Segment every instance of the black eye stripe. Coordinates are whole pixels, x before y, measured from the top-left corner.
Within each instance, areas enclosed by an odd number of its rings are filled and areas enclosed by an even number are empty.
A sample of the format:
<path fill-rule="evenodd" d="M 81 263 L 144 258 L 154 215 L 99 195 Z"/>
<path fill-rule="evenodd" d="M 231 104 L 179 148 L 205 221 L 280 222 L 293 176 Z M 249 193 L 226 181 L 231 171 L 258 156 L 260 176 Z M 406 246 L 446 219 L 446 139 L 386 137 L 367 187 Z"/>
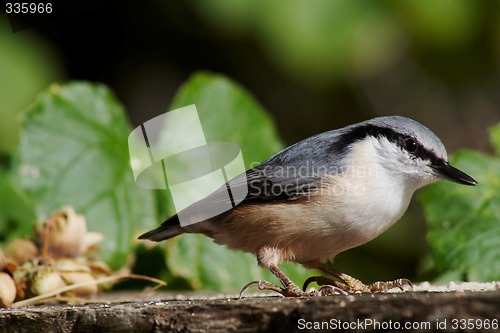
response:
<path fill-rule="evenodd" d="M 430 160 L 433 165 L 440 165 L 446 162 L 437 156 L 434 152 L 427 149 L 415 138 L 395 131 L 395 130 L 385 127 L 381 127 L 369 124 L 364 126 L 355 127 L 341 136 L 337 144 L 337 149 L 331 149 L 338 153 L 343 153 L 343 151 L 339 151 L 338 146 L 343 147 L 345 150 L 351 143 L 365 139 L 367 136 L 380 137 L 385 137 L 391 142 L 395 143 L 403 149 L 407 151 L 414 156 L 426 160 Z M 416 149 L 412 153 L 407 149 L 406 144 L 408 139 L 414 140 Z"/>

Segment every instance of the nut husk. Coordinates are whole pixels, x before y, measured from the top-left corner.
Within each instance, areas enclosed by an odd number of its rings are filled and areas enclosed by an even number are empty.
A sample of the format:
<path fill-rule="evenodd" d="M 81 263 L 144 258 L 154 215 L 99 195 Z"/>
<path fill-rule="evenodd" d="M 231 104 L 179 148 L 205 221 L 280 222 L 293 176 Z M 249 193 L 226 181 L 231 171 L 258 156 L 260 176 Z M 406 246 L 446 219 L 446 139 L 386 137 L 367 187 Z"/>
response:
<path fill-rule="evenodd" d="M 102 234 L 98 233 L 88 233 L 85 219 L 82 215 L 76 214 L 73 208 L 68 206 L 64 206 L 60 210 L 55 212 L 46 220 L 42 224 L 38 224 L 36 229 L 37 241 L 41 246 L 43 255 L 45 257 L 59 258 L 64 257 L 77 257 L 85 253 L 90 246 L 104 238 Z"/>
<path fill-rule="evenodd" d="M 59 272 L 56 271 L 53 267 L 49 266 L 39 266 L 38 270 L 35 272 L 29 281 L 31 295 L 36 296 L 50 293 L 66 285 Z"/>
<path fill-rule="evenodd" d="M 14 281 L 11 276 L 6 273 L 2 272 L 0 272 L 0 307 L 10 307 L 14 300 L 16 296 L 16 286 Z"/>
<path fill-rule="evenodd" d="M 69 285 L 85 282 L 91 282 L 95 281 L 95 279 L 91 272 L 91 269 L 87 265 L 80 263 L 75 260 L 69 259 L 58 260 L 55 264 L 55 267 L 66 284 Z M 97 294 L 99 289 L 97 284 L 90 284 L 90 285 L 78 288 L 65 293 L 65 295 L 70 295 L 80 297 L 86 297 L 91 296 Z"/>
<path fill-rule="evenodd" d="M 61 276 L 65 282 L 69 285 L 85 282 L 95 282 L 94 277 L 90 273 L 86 272 L 80 272 L 76 271 L 74 272 L 60 272 Z M 90 285 L 80 287 L 64 293 L 64 295 L 67 295 L 79 297 L 87 297 L 92 296 L 97 294 L 99 290 L 99 287 L 97 283 L 89 284 Z"/>
<path fill-rule="evenodd" d="M 8 259 L 15 263 L 19 266 L 23 265 L 25 262 L 32 260 L 38 256 L 38 250 L 36 246 L 32 241 L 24 239 L 17 239 L 8 243 L 5 248 L 5 252 Z"/>

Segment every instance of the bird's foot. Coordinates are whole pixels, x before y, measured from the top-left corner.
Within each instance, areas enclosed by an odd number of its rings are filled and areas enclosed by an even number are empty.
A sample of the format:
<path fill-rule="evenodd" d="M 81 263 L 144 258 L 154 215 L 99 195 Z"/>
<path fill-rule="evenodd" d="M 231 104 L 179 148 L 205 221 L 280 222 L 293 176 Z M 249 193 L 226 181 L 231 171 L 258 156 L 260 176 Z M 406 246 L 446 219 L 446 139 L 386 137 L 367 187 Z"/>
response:
<path fill-rule="evenodd" d="M 280 287 L 270 282 L 263 280 L 259 280 L 257 281 L 253 281 L 244 286 L 240 293 L 239 298 L 241 298 L 246 291 L 252 287 L 257 287 L 261 290 L 273 291 L 278 293 L 285 297 L 310 297 L 329 296 L 339 294 L 348 294 L 340 288 L 330 285 L 322 285 L 320 289 L 306 292 L 301 290 L 297 285 L 291 284 L 285 287 Z"/>
<path fill-rule="evenodd" d="M 287 286 L 286 288 L 280 287 L 270 282 L 263 280 L 259 280 L 257 281 L 253 281 L 244 286 L 240 293 L 239 298 L 242 298 L 243 294 L 249 289 L 253 287 L 257 287 L 261 290 L 266 291 L 273 291 L 278 293 L 286 297 L 293 297 L 312 296 L 308 293 L 304 292 L 297 286 L 293 284 Z"/>
<path fill-rule="evenodd" d="M 303 290 L 306 290 L 307 286 L 312 282 L 316 282 L 319 286 L 332 286 L 345 292 L 346 293 L 369 292 L 385 292 L 393 288 L 398 288 L 404 291 L 404 286 L 407 285 L 412 289 L 413 285 L 411 281 L 407 279 L 403 278 L 392 281 L 383 281 L 375 282 L 371 284 L 367 285 L 363 283 L 359 280 L 347 275 L 343 273 L 341 281 L 337 281 L 327 277 L 323 276 L 314 276 L 307 279 L 304 283 Z"/>

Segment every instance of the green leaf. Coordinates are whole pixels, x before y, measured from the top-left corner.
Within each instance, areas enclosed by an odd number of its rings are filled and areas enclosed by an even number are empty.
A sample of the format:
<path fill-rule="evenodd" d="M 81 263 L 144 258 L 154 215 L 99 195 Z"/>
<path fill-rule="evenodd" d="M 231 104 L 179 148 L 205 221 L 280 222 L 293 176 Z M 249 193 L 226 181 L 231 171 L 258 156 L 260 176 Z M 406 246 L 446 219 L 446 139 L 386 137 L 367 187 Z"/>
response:
<path fill-rule="evenodd" d="M 172 110 L 193 104 L 196 105 L 200 119 L 207 142 L 214 141 L 225 141 L 235 143 L 241 147 L 245 164 L 247 168 L 266 159 L 284 147 L 279 138 L 273 121 L 269 115 L 247 91 L 236 83 L 223 76 L 205 72 L 199 72 L 192 76 L 180 89 L 174 98 L 170 108 Z"/>
<path fill-rule="evenodd" d="M 21 187 L 18 179 L 6 171 L 0 170 L 0 201 L 0 241 L 7 241 L 16 238 L 24 238 L 32 236 L 35 224 L 36 218 L 33 205 L 28 197 Z"/>
<path fill-rule="evenodd" d="M 132 250 L 132 242 L 138 232 L 154 225 L 156 217 L 152 191 L 140 190 L 135 184 L 129 164 L 128 146 L 127 139 L 131 130 L 122 108 L 109 90 L 103 85 L 84 83 L 72 83 L 63 85 L 54 84 L 42 94 L 28 111 L 24 120 L 21 144 L 18 159 L 23 185 L 32 197 L 38 215 L 45 216 L 64 205 L 72 205 L 80 213 L 85 215 L 89 230 L 101 232 L 105 235 L 105 241 L 100 243 L 103 257 L 114 269 L 125 263 Z"/>
<path fill-rule="evenodd" d="M 237 143 L 241 148 L 245 163 L 247 168 L 269 157 L 284 146 L 277 136 L 274 124 L 267 112 L 261 107 L 247 91 L 237 84 L 222 76 L 204 72 L 196 74 L 188 80 L 176 95 L 170 109 L 175 109 L 192 104 L 196 105 L 207 142 L 217 141 Z M 250 254 L 232 251 L 223 246 L 216 244 L 209 238 L 199 235 L 185 235 L 167 242 L 167 265 L 174 276 L 187 279 L 193 288 L 199 288 L 219 290 L 239 290 L 249 281 L 264 278 L 276 282 L 270 273 L 260 268 L 255 257 Z M 300 284 L 306 276 L 306 270 L 298 265 L 292 264 L 286 264 L 283 270 Z"/>
<path fill-rule="evenodd" d="M 428 224 L 429 230 L 427 238 L 432 250 L 437 268 L 443 275 L 441 279 L 460 276 L 463 280 L 484 281 L 498 280 L 500 276 L 500 251 L 498 245 L 500 241 L 500 157 L 472 151 L 463 151 L 455 154 L 451 159 L 451 164 L 473 176 L 479 182 L 476 187 L 461 186 L 447 182 L 441 182 L 424 189 L 421 195 L 421 199 Z"/>

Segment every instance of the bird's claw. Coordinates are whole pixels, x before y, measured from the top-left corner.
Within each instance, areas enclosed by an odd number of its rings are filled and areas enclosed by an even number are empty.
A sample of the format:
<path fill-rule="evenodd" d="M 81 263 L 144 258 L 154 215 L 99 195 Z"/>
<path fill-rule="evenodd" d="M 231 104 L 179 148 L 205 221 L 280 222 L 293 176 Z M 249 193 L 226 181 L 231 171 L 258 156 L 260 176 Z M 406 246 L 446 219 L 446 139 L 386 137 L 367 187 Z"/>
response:
<path fill-rule="evenodd" d="M 350 293 L 365 292 L 385 292 L 389 290 L 394 288 L 398 288 L 402 291 L 404 291 L 404 286 L 407 285 L 411 288 L 413 288 L 412 282 L 408 279 L 402 278 L 392 281 L 383 281 L 375 282 L 371 284 L 367 285 L 356 279 L 349 276 L 344 280 L 340 282 L 324 276 L 312 276 L 307 279 L 304 283 L 303 290 L 306 290 L 307 286 L 312 282 L 316 282 L 320 286 L 331 286 L 341 291 L 346 294 Z"/>
<path fill-rule="evenodd" d="M 336 286 L 330 285 L 322 285 L 316 292 L 319 294 L 316 296 L 325 296 L 344 295 L 349 295 L 349 293 L 340 288 Z"/>
<path fill-rule="evenodd" d="M 330 296 L 338 294 L 347 295 L 347 293 L 341 289 L 335 286 L 329 285 L 325 285 L 317 290 L 313 290 L 308 292 L 300 290 L 300 288 L 295 285 L 288 286 L 288 288 L 285 288 L 274 285 L 274 284 L 264 280 L 260 280 L 256 281 L 253 281 L 244 286 L 239 295 L 240 300 L 247 290 L 253 287 L 258 287 L 260 290 L 273 291 L 278 293 L 285 297 L 311 297 Z"/>
<path fill-rule="evenodd" d="M 283 295 L 283 293 L 284 289 L 277 286 L 267 281 L 263 280 L 260 280 L 256 281 L 252 281 L 243 287 L 239 295 L 239 299 L 241 299 L 246 291 L 251 288 L 253 287 L 257 287 L 260 289 L 258 290 L 263 290 L 274 291 Z"/>

